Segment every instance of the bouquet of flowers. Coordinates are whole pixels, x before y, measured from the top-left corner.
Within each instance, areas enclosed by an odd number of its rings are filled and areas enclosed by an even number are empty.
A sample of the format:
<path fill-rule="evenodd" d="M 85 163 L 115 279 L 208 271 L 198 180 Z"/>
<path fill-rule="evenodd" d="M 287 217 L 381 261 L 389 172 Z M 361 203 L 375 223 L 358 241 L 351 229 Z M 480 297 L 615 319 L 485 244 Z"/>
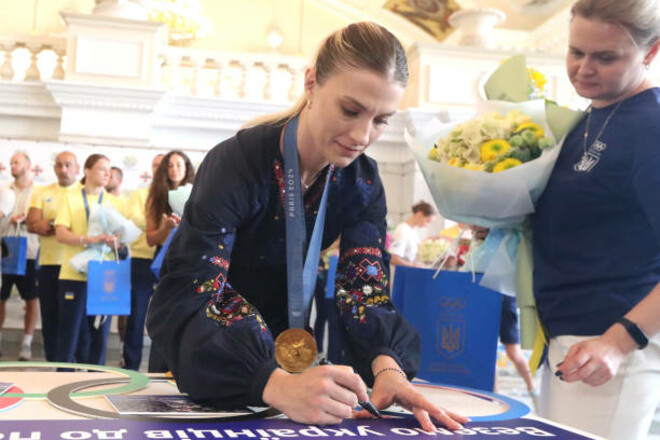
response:
<path fill-rule="evenodd" d="M 504 171 L 540 157 L 542 149 L 554 146 L 554 139 L 544 136 L 545 132 L 540 125 L 532 121 L 531 117 L 515 109 L 510 111 L 504 116 L 497 112 L 488 113 L 458 125 L 451 130 L 448 135 L 438 140 L 430 151 L 428 158 L 434 160 L 470 170 L 491 172 L 495 173 Z"/>
<path fill-rule="evenodd" d="M 534 209 L 534 203 L 543 190 L 560 150 L 556 144 L 558 137 L 549 125 L 545 100 L 534 100 L 520 103 L 500 101 L 486 101 L 480 104 L 477 118 L 458 124 L 444 124 L 434 119 L 414 138 L 406 133 L 406 140 L 412 149 L 439 211 L 444 217 L 460 223 L 473 224 L 489 228 L 509 228 L 518 226 Z"/>
<path fill-rule="evenodd" d="M 433 263 L 437 261 L 448 250 L 450 246 L 450 242 L 448 240 L 441 238 L 435 239 L 430 238 L 423 240 L 418 249 L 418 259 L 425 263 Z"/>
<path fill-rule="evenodd" d="M 113 207 L 109 205 L 102 205 L 94 204 L 90 206 L 90 213 L 88 225 L 88 236 L 94 236 L 103 234 L 105 233 L 118 235 L 117 244 L 129 244 L 136 240 L 142 232 L 132 221 L 127 219 L 122 215 Z M 90 260 L 109 260 L 116 257 L 105 244 L 93 244 L 88 248 L 78 253 L 71 258 L 70 265 L 78 272 L 82 274 L 87 274 L 88 268 L 88 264 Z"/>
<path fill-rule="evenodd" d="M 472 224 L 491 229 L 483 250 L 490 249 L 488 260 L 481 260 L 484 273 L 480 285 L 510 295 L 517 295 L 521 310 L 526 306 L 534 307 L 534 301 L 530 286 L 517 287 L 516 278 L 521 278 L 521 271 L 532 271 L 528 252 L 522 252 L 526 261 L 518 261 L 519 247 L 529 245 L 522 239 L 521 226 L 529 214 L 533 213 L 535 204 L 545 187 L 560 150 L 564 137 L 581 117 L 581 113 L 561 107 L 555 103 L 544 99 L 529 99 L 531 74 L 522 55 L 506 60 L 491 76 L 484 86 L 488 100 L 478 104 L 476 117 L 460 123 L 444 124 L 432 119 L 415 137 L 406 132 L 406 140 L 412 150 L 440 213 L 444 217 L 460 223 Z M 538 72 L 534 89 L 538 89 Z M 493 233 L 493 228 L 502 230 Z"/>

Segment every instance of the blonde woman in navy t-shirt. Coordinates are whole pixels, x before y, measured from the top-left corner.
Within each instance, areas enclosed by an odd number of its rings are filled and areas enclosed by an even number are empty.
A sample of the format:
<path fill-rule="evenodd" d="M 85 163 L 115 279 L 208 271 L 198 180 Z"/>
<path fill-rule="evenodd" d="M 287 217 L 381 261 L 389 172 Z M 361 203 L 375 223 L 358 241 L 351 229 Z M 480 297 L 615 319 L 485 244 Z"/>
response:
<path fill-rule="evenodd" d="M 614 440 L 644 439 L 660 399 L 660 179 L 660 90 L 647 73 L 658 52 L 660 35 L 660 0 L 579 0 L 573 7 L 566 64 L 569 77 L 578 94 L 592 101 L 588 113 L 567 137 L 546 189 L 538 204 L 534 220 L 534 289 L 540 316 L 550 338 L 547 367 L 540 394 L 542 416 Z"/>

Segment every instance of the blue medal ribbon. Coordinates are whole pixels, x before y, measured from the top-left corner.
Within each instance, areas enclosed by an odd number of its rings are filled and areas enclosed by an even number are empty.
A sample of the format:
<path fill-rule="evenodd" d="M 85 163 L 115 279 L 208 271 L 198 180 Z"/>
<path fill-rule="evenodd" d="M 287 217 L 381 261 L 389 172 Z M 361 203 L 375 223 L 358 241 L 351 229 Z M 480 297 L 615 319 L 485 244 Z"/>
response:
<path fill-rule="evenodd" d="M 287 123 L 284 130 L 283 143 L 283 150 L 285 174 L 284 179 L 286 231 L 287 274 L 288 292 L 288 315 L 290 328 L 306 328 L 311 299 L 314 291 L 318 270 L 318 264 L 326 210 L 329 182 L 334 166 L 330 165 L 325 181 L 325 185 L 303 267 L 303 250 L 306 245 L 306 232 L 297 145 L 298 116 Z"/>
<path fill-rule="evenodd" d="M 86 220 L 89 221 L 90 211 L 90 210 L 86 193 L 85 188 L 81 189 L 86 215 Z M 102 191 L 99 196 L 98 200 L 98 204 L 101 205 L 103 199 L 104 191 Z M 86 226 L 89 227 L 89 225 Z"/>

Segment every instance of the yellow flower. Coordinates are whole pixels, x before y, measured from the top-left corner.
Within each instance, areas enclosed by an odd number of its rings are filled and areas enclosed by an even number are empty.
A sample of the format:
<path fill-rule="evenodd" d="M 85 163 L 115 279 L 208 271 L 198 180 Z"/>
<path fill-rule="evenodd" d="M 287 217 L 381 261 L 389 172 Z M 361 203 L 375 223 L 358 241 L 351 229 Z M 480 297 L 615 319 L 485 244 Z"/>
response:
<path fill-rule="evenodd" d="M 544 92 L 545 86 L 548 82 L 547 77 L 542 73 L 536 69 L 530 67 L 527 70 L 527 75 L 530 87 L 532 88 L 532 91 L 537 91 L 539 96 L 538 97 L 542 96 Z"/>
<path fill-rule="evenodd" d="M 483 164 L 467 163 L 462 167 L 465 169 L 478 171 L 482 171 L 484 170 L 484 166 Z"/>
<path fill-rule="evenodd" d="M 545 84 L 547 84 L 548 80 L 547 79 L 542 73 L 537 70 L 533 70 L 532 73 L 532 79 L 536 85 L 539 90 L 543 91 Z"/>
<path fill-rule="evenodd" d="M 505 140 L 501 139 L 496 139 L 485 142 L 481 147 L 481 161 L 485 162 L 489 161 L 506 152 L 511 148 L 509 143 Z"/>
<path fill-rule="evenodd" d="M 536 139 L 539 139 L 544 136 L 544 132 L 543 128 L 539 125 L 535 123 L 531 122 L 526 122 L 519 125 L 516 130 L 517 133 L 520 133 L 526 130 L 528 130 L 532 131 L 535 135 Z"/>
<path fill-rule="evenodd" d="M 521 160 L 511 158 L 507 158 L 496 164 L 494 168 L 493 169 L 493 173 L 504 171 L 522 164 Z"/>

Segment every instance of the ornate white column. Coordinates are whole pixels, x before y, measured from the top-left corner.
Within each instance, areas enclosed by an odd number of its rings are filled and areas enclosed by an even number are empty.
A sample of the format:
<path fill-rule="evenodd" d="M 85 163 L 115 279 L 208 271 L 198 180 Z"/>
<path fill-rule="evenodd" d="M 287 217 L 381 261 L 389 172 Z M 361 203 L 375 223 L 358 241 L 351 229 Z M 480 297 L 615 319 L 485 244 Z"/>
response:
<path fill-rule="evenodd" d="M 139 20 L 148 20 L 148 12 L 147 8 L 142 0 L 95 0 L 95 6 L 92 12 L 93 14 L 98 15 Z"/>
<path fill-rule="evenodd" d="M 152 117 L 155 107 L 166 92 L 159 88 L 160 70 L 158 57 L 162 52 L 164 24 L 147 21 L 146 9 L 138 0 L 97 0 L 93 14 L 60 12 L 67 26 L 67 67 L 64 81 L 53 80 L 46 83 L 46 87 L 61 110 L 59 140 L 66 142 L 83 142 L 101 144 L 136 146 L 149 146 L 151 137 Z"/>
<path fill-rule="evenodd" d="M 492 29 L 503 22 L 506 16 L 503 12 L 496 8 L 475 8 L 459 10 L 451 15 L 448 20 L 450 25 L 456 28 L 460 29 L 462 37 L 459 43 L 461 45 L 483 47 L 487 48 L 492 46 L 492 39 L 490 35 Z"/>
<path fill-rule="evenodd" d="M 67 26 L 67 58 L 66 79 L 70 80 L 104 84 L 111 82 L 116 85 L 139 86 L 153 86 L 157 84 L 159 75 L 158 56 L 162 50 L 164 25 L 146 20 L 121 17 L 103 14 L 84 14 L 69 12 L 60 12 Z M 101 3 L 96 6 L 117 5 L 116 0 L 104 0 L 110 3 Z M 133 2 L 126 3 L 138 4 Z"/>

